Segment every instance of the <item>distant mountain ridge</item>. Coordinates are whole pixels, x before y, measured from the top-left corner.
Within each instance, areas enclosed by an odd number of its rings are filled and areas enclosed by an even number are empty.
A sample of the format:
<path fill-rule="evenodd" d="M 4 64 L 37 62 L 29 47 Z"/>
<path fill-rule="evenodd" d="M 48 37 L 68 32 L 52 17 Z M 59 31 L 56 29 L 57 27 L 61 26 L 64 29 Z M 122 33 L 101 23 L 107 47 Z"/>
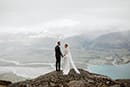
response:
<path fill-rule="evenodd" d="M 130 37 L 129 39 L 130 35 L 130 31 L 126 31 L 124 32 L 118 32 L 106 33 L 108 34 L 101 35 L 94 39 L 90 39 L 84 35 L 84 36 L 81 35 L 67 38 L 64 40 L 68 41 L 71 45 L 71 46 L 76 44 L 77 45 L 73 47 L 76 47 L 80 48 L 93 49 L 99 49 L 97 48 L 104 49 L 112 49 L 117 48 L 115 49 L 119 48 L 117 49 L 126 48 L 130 48 Z"/>
<path fill-rule="evenodd" d="M 130 35 L 130 31 L 126 32 L 114 32 L 102 35 L 98 37 L 92 41 L 90 47 L 93 48 L 108 48 L 106 49 L 113 48 L 120 48 L 118 49 L 123 48 L 130 48 L 130 37 L 129 39 Z"/>
<path fill-rule="evenodd" d="M 88 35 L 81 35 L 83 34 L 79 35 L 70 37 L 62 39 L 61 40 L 62 46 L 65 43 L 69 43 L 71 48 L 80 49 L 89 49 L 98 48 L 96 49 L 100 48 L 103 49 L 120 48 L 118 49 L 123 48 L 130 48 L 130 37 L 129 39 L 130 35 L 130 31 L 125 31 L 123 32 L 115 32 L 109 33 L 102 35 L 101 35 L 94 39 L 90 39 L 90 38 L 86 36 Z M 8 50 L 11 46 L 11 48 L 15 47 L 19 48 L 26 47 L 24 48 L 28 47 L 41 48 L 46 48 L 51 49 L 55 46 L 57 41 L 58 41 L 58 39 L 54 37 L 55 38 L 51 37 L 47 36 L 48 37 L 35 37 L 36 36 L 39 34 L 35 33 L 37 34 L 33 33 L 34 34 L 30 33 L 26 34 L 22 33 L 16 34 L 8 34 L 4 33 L 6 34 L 1 34 L 0 37 L 0 49 L 3 49 L 1 50 L 8 48 Z M 33 38 L 34 36 L 35 38 Z"/>

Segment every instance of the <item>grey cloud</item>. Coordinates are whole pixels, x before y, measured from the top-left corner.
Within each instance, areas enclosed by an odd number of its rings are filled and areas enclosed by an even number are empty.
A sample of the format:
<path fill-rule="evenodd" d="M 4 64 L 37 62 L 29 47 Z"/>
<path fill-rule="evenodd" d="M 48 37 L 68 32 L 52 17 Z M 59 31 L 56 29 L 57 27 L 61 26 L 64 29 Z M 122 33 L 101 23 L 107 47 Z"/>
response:
<path fill-rule="evenodd" d="M 44 32 L 43 24 L 50 21 L 62 19 L 68 19 L 81 22 L 80 26 L 70 27 L 66 27 L 68 28 L 66 32 L 70 32 L 68 30 L 70 29 L 71 33 L 73 31 L 79 32 L 80 28 L 82 31 L 86 31 L 91 29 L 89 28 L 96 28 L 92 30 L 96 30 L 101 28 L 103 29 L 107 28 L 108 29 L 112 26 L 114 26 L 121 27 L 117 25 L 121 25 L 125 27 L 123 28 L 129 28 L 130 18 L 130 10 L 129 12 L 130 1 L 128 0 L 0 0 L 0 28 L 1 28 L 0 32 L 5 31 L 13 32 L 16 31 L 40 31 L 43 29 Z M 63 29 L 55 28 L 55 30 L 57 29 L 57 31 L 62 32 L 59 30 Z M 54 29 L 49 29 L 49 31 L 54 30 Z M 102 27 L 96 27 L 100 25 Z M 106 25 L 105 27 L 103 26 Z"/>

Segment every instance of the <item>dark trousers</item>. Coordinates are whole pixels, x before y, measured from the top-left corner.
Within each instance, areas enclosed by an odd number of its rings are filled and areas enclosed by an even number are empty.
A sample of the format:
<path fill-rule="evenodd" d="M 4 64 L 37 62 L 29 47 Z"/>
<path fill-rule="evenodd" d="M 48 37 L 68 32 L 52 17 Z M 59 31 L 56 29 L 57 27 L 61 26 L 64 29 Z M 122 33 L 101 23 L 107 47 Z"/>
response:
<path fill-rule="evenodd" d="M 60 62 L 61 58 L 59 57 L 60 56 L 56 57 L 56 71 L 60 71 Z"/>

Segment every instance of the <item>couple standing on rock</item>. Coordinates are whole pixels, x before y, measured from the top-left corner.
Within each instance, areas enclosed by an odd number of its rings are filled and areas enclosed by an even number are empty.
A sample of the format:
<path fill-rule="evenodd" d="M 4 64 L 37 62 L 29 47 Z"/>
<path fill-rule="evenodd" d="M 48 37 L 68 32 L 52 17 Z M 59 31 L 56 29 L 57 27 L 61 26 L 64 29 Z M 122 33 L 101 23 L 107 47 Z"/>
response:
<path fill-rule="evenodd" d="M 68 44 L 65 44 L 64 47 L 64 51 L 63 55 L 60 49 L 60 44 L 61 46 L 60 41 L 58 41 L 56 46 L 55 49 L 56 65 L 56 71 L 60 71 L 60 65 L 61 57 L 63 57 L 63 65 L 64 63 L 63 68 L 63 74 L 66 75 L 68 74 L 71 68 L 72 67 L 76 72 L 76 73 L 80 74 L 79 70 L 77 69 L 75 65 L 73 59 L 72 61 L 72 57 Z"/>

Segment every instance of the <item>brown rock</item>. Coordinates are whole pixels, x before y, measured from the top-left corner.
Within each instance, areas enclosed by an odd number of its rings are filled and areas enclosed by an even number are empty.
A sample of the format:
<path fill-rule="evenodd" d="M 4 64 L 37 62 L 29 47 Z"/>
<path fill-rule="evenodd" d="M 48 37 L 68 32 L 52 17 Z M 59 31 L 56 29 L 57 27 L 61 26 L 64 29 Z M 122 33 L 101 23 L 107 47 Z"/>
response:
<path fill-rule="evenodd" d="M 109 86 L 112 87 L 123 87 L 120 85 L 112 85 L 114 86 Z"/>
<path fill-rule="evenodd" d="M 42 75 L 37 78 L 30 80 L 28 80 L 20 82 L 14 83 L 8 86 L 9 87 L 130 87 L 129 81 L 125 83 L 125 81 L 121 81 L 117 80 L 118 81 L 113 80 L 110 78 L 106 76 L 98 74 L 92 73 L 89 72 L 82 69 L 79 69 L 81 74 L 74 73 L 76 72 L 72 69 L 68 75 L 63 75 L 62 71 L 58 72 L 54 71 L 44 75 Z"/>
<path fill-rule="evenodd" d="M 130 79 L 119 79 L 115 81 L 121 85 L 121 87 L 130 87 Z"/>
<path fill-rule="evenodd" d="M 0 80 L 0 87 L 6 87 L 12 83 L 9 81 Z"/>
<path fill-rule="evenodd" d="M 69 87 L 88 87 L 88 83 L 86 81 L 80 80 L 78 81 L 74 80 L 76 81 L 71 81 L 67 84 L 68 86 Z"/>

